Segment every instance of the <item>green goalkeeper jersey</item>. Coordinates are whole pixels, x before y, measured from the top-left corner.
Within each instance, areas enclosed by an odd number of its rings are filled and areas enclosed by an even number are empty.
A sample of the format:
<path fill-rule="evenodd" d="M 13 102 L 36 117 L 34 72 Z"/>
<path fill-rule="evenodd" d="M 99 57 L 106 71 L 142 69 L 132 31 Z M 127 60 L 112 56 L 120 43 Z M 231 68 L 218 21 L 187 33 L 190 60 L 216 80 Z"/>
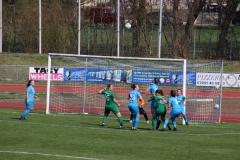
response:
<path fill-rule="evenodd" d="M 105 90 L 100 93 L 105 95 L 106 102 L 106 106 L 116 106 L 113 100 L 115 97 L 114 91 L 113 93 L 111 90 Z"/>

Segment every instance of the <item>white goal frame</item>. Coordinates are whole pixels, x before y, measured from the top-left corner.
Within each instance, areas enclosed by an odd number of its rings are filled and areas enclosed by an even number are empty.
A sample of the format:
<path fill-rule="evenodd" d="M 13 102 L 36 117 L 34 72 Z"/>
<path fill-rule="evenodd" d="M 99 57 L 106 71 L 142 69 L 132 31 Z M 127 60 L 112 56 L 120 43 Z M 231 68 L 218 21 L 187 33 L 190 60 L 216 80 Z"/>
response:
<path fill-rule="evenodd" d="M 161 61 L 169 61 L 182 62 L 183 79 L 182 86 L 182 92 L 185 97 L 186 95 L 186 80 L 187 64 L 187 60 L 185 59 L 176 59 L 158 58 L 150 58 L 132 57 L 126 57 L 108 56 L 99 56 L 85 55 L 67 54 L 53 53 L 49 53 L 48 56 L 48 71 L 52 70 L 51 69 L 52 56 L 72 57 L 90 58 L 97 58 L 102 59 L 106 58 L 111 59 L 118 59 L 125 60 L 123 59 L 130 60 L 140 60 Z M 47 85 L 46 105 L 46 114 L 50 114 L 49 108 L 50 106 L 50 72 L 48 72 Z M 183 124 L 185 123 L 183 119 Z"/>

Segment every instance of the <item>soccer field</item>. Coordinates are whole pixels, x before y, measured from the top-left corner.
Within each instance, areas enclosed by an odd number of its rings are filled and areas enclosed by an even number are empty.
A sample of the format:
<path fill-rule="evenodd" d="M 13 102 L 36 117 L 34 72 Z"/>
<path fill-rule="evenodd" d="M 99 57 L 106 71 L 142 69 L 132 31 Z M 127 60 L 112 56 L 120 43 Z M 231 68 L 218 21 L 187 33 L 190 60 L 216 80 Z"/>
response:
<path fill-rule="evenodd" d="M 236 123 L 210 124 L 183 126 L 179 120 L 178 125 L 178 131 L 167 131 L 163 132 L 159 131 L 151 131 L 151 124 L 147 124 L 142 116 L 139 126 L 139 130 L 131 130 L 131 125 L 128 121 L 130 117 L 124 117 L 124 121 L 125 129 L 120 129 L 119 124 L 115 116 L 111 115 L 108 119 L 105 127 L 101 127 L 102 115 L 47 115 L 41 111 L 34 111 L 29 115 L 25 121 L 20 121 L 19 118 L 23 110 L 0 109 L 0 160 L 31 160 L 36 159 L 41 160 L 85 159 L 90 160 L 98 159 L 113 160 L 122 160 L 171 159 L 198 160 L 207 159 L 211 160 L 218 159 L 240 159 L 239 145 L 240 125 Z"/>

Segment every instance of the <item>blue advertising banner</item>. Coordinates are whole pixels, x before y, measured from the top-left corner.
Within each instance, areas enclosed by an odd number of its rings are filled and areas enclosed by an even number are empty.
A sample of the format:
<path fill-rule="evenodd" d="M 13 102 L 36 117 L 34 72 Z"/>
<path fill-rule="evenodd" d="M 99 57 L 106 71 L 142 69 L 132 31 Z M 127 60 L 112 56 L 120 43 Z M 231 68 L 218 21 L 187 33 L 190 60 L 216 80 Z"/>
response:
<path fill-rule="evenodd" d="M 129 83 L 152 83 L 153 79 L 155 78 L 159 78 L 162 83 L 166 85 L 182 84 L 183 82 L 183 72 L 179 71 L 178 71 L 154 70 L 143 71 L 137 70 L 133 70 L 132 73 L 132 77 L 131 75 Z M 187 72 L 187 84 L 190 85 L 195 85 L 196 83 L 196 72 Z"/>
<path fill-rule="evenodd" d="M 88 68 L 87 70 L 84 68 L 64 68 L 63 79 L 66 82 L 77 81 L 81 82 L 85 80 L 85 77 L 87 82 L 108 82 L 112 81 L 117 82 L 136 83 L 143 84 L 151 84 L 154 78 L 159 78 L 163 84 L 167 85 L 182 84 L 183 79 L 183 75 L 181 71 L 152 70 L 147 70 L 143 71 L 139 70 L 120 70 L 102 69 Z M 187 84 L 190 85 L 195 85 L 196 83 L 196 72 L 187 72 Z"/>
<path fill-rule="evenodd" d="M 127 74 L 127 70 L 116 70 L 98 69 L 94 69 L 88 68 L 86 71 L 85 68 L 64 68 L 63 79 L 63 81 L 68 82 L 74 81 L 78 81 L 80 82 L 85 80 L 86 77 L 87 82 L 108 82 L 112 81 L 119 82 L 126 81 Z"/>

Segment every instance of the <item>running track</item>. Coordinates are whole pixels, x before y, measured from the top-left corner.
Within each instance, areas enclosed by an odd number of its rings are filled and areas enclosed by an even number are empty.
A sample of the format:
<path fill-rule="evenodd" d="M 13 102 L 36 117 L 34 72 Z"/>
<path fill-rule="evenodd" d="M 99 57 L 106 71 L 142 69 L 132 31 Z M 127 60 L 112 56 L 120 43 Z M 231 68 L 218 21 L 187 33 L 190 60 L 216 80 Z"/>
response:
<path fill-rule="evenodd" d="M 25 85 L 13 84 L 0 84 L 0 91 L 8 92 L 11 91 L 24 92 L 26 91 L 26 87 Z M 6 108 L 19 109 L 23 109 L 22 104 L 10 102 L 0 102 L 0 108 Z M 77 89 L 79 92 L 83 92 L 85 88 L 81 87 L 75 88 L 77 87 L 61 86 L 63 87 L 59 87 L 56 89 L 60 92 L 75 92 Z M 234 116 L 223 116 L 221 117 L 223 122 L 236 122 L 240 123 L 240 117 Z M 224 99 L 225 98 L 240 98 L 240 92 L 230 92 L 226 91 L 222 93 Z M 85 90 L 89 93 L 96 93 L 103 88 L 99 88 L 93 87 L 95 88 L 89 87 Z M 36 92 L 46 92 L 46 86 L 34 86 Z M 127 93 L 131 90 L 122 89 L 120 88 L 116 88 L 114 92 L 119 94 L 120 93 Z M 39 104 L 35 104 L 35 109 L 38 110 L 45 110 L 45 105 Z M 209 91 L 199 91 L 198 90 L 197 95 L 204 95 L 208 94 Z M 196 92 L 187 91 L 187 95 L 196 95 Z M 126 111 L 127 115 L 129 112 L 128 110 L 121 111 L 123 115 Z M 96 108 L 92 110 L 94 110 L 97 112 L 98 109 Z M 164 92 L 170 92 L 165 90 L 164 90 Z"/>
<path fill-rule="evenodd" d="M 26 85 L 20 85 L 12 84 L 14 85 L 8 84 L 0 84 L 0 91 L 12 91 L 25 92 L 26 90 Z M 77 89 L 79 93 L 84 91 L 84 88 L 82 87 L 76 87 L 62 86 L 60 87 L 55 87 L 56 90 L 58 90 L 58 92 L 66 92 L 70 93 L 72 92 L 76 92 Z M 223 91 L 222 94 L 223 98 L 240 98 L 240 92 L 235 92 Z M 187 95 L 196 95 L 196 92 L 198 96 L 199 94 L 199 96 L 208 94 L 209 91 L 187 91 Z M 87 87 L 86 91 L 89 93 L 95 93 L 104 88 L 91 87 Z M 47 88 L 46 86 L 34 86 L 36 92 L 46 92 Z M 130 90 L 123 89 L 119 88 L 116 88 L 114 91 L 114 92 L 119 94 L 124 93 L 128 93 Z M 164 92 L 168 93 L 171 90 L 164 90 Z"/>

